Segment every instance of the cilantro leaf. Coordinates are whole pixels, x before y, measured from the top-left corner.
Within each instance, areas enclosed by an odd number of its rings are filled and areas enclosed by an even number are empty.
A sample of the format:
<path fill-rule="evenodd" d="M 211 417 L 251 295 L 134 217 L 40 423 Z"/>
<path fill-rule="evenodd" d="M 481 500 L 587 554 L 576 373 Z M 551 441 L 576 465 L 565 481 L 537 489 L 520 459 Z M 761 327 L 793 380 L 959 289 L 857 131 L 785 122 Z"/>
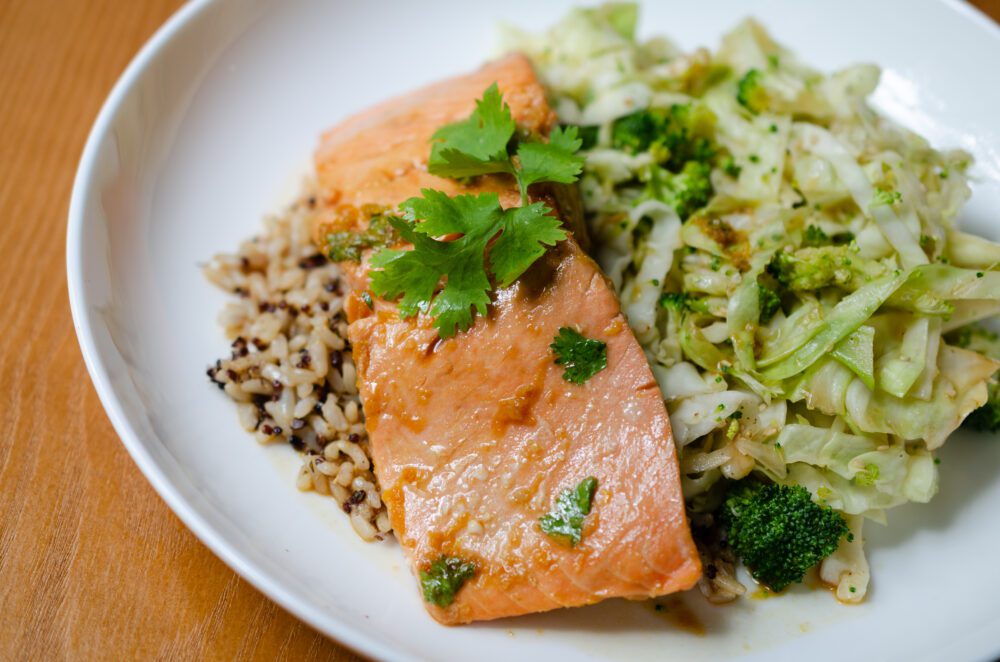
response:
<path fill-rule="evenodd" d="M 554 507 L 551 512 L 540 518 L 540 527 L 542 531 L 560 543 L 572 547 L 581 542 L 583 523 L 585 518 L 591 510 L 593 497 L 597 487 L 597 478 L 589 477 L 579 483 L 575 488 L 563 490 L 558 496 Z"/>
<path fill-rule="evenodd" d="M 547 249 L 568 236 L 559 219 L 544 203 L 528 204 L 527 189 L 534 182 L 574 183 L 582 170 L 583 159 L 575 154 L 582 144 L 577 127 L 555 128 L 547 143 L 521 142 L 515 161 L 509 151 L 517 126 L 495 83 L 487 89 L 469 118 L 442 127 L 435 132 L 427 170 L 442 177 L 461 178 L 493 173 L 507 173 L 515 177 L 521 193 L 522 207 L 503 210 L 495 193 L 449 197 L 445 193 L 429 189 L 421 190 L 422 197 L 409 199 L 399 206 L 404 218 L 390 218 L 390 223 L 401 239 L 414 245 L 412 251 L 384 248 L 371 258 L 371 286 L 374 293 L 389 300 L 399 299 L 399 314 L 405 318 L 426 312 L 436 318 L 434 324 L 444 339 L 472 326 L 474 312 L 485 315 L 493 283 L 505 288 L 524 273 Z M 362 246 L 347 245 L 346 249 L 359 254 Z"/>
<path fill-rule="evenodd" d="M 510 108 L 503 100 L 495 82 L 484 93 L 483 98 L 476 101 L 476 108 L 468 119 L 443 126 L 432 135 L 433 144 L 427 168 L 431 174 L 452 178 L 463 178 L 486 174 L 512 171 L 507 147 L 516 129 L 516 124 L 511 115 Z"/>
<path fill-rule="evenodd" d="M 503 211 L 496 193 L 450 197 L 440 191 L 424 190 L 422 198 L 412 198 L 401 205 L 405 218 L 392 220 L 393 226 L 404 240 L 413 244 L 413 250 L 382 250 L 371 259 L 371 287 L 376 294 L 391 301 L 402 296 L 399 306 L 400 315 L 405 318 L 428 312 L 435 318 L 435 325 L 444 339 L 468 329 L 473 321 L 473 310 L 483 316 L 489 303 L 490 273 L 504 287 L 518 277 L 550 246 L 566 237 L 558 219 L 548 215 L 549 210 L 541 203 Z M 487 245 L 500 234 L 490 252 L 490 268 L 487 272 L 486 256 Z M 452 241 L 440 241 L 432 237 L 461 234 Z M 437 291 L 443 278 L 445 287 Z"/>
<path fill-rule="evenodd" d="M 587 338 L 571 328 L 562 326 L 550 347 L 555 355 L 555 363 L 566 367 L 562 377 L 567 381 L 577 384 L 584 383 L 607 366 L 606 344 L 601 341 Z"/>
<path fill-rule="evenodd" d="M 458 591 L 466 581 L 474 576 L 477 569 L 475 564 L 456 557 L 449 557 L 442 555 L 430 565 L 428 569 L 420 571 L 420 582 L 424 598 L 428 602 L 443 608 L 448 606 L 453 602 Z"/>
<path fill-rule="evenodd" d="M 545 251 L 547 246 L 552 246 L 566 238 L 566 233 L 560 220 L 551 214 L 551 210 L 542 203 L 534 203 L 528 206 L 510 209 L 504 212 L 503 231 L 490 250 L 490 260 L 491 270 L 501 288 L 508 286 L 528 269 Z"/>
<path fill-rule="evenodd" d="M 410 221 L 423 221 L 413 226 L 416 231 L 432 237 L 439 237 L 452 234 L 463 234 L 466 238 L 479 236 L 490 231 L 496 232 L 497 216 L 502 213 L 497 195 L 493 193 L 469 194 L 450 197 L 443 192 L 431 189 L 421 189 L 421 197 L 410 198 L 399 205 L 405 218 Z"/>
<path fill-rule="evenodd" d="M 333 262 L 350 261 L 359 262 L 363 251 L 378 246 L 388 246 L 397 240 L 390 222 L 387 216 L 379 214 L 371 218 L 367 229 L 361 232 L 349 231 L 338 231 L 328 234 L 326 238 L 328 256 Z"/>
<path fill-rule="evenodd" d="M 520 144 L 517 153 L 521 168 L 515 173 L 523 198 L 529 186 L 540 181 L 549 181 L 568 184 L 575 182 L 583 168 L 584 158 L 575 153 L 582 147 L 582 140 L 578 138 L 578 129 L 576 126 L 558 127 L 552 131 L 548 143 L 529 142 Z"/>

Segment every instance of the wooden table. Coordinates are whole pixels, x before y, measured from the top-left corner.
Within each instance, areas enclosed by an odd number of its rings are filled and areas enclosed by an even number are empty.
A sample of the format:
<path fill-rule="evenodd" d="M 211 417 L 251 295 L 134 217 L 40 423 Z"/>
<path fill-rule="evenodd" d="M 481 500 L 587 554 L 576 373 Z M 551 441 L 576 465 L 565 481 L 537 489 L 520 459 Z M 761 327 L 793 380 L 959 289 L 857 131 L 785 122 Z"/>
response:
<path fill-rule="evenodd" d="M 90 383 L 74 335 L 68 307 L 64 265 L 66 213 L 73 175 L 90 125 L 114 81 L 143 42 L 181 4 L 179 0 L 0 0 L 0 256 L 0 307 L 3 325 L 0 341 L 0 659 L 231 659 L 354 660 L 358 657 L 313 631 L 256 591 L 202 546 L 154 493 L 118 441 Z M 983 0 L 977 3 L 994 18 L 1000 17 L 1000 0 Z"/>

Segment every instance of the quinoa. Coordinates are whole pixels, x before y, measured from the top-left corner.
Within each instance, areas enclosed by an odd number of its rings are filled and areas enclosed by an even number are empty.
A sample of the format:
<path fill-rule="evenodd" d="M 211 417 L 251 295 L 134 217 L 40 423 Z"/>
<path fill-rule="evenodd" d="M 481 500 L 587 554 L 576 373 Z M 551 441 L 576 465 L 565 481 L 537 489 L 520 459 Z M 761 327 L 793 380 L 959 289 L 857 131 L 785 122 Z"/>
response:
<path fill-rule="evenodd" d="M 239 423 L 262 444 L 287 443 L 303 457 L 295 483 L 299 489 L 331 496 L 350 520 L 355 531 L 365 540 L 379 540 L 392 531 L 373 466 L 363 412 L 356 384 L 356 371 L 347 337 L 347 320 L 343 310 L 344 288 L 337 265 L 329 261 L 311 242 L 312 223 L 317 210 L 316 199 L 307 185 L 305 193 L 282 214 L 265 218 L 263 233 L 243 242 L 234 254 L 217 254 L 204 269 L 207 279 L 234 297 L 220 313 L 219 321 L 231 343 L 231 356 L 217 360 L 207 371 L 208 377 L 236 403 Z"/>

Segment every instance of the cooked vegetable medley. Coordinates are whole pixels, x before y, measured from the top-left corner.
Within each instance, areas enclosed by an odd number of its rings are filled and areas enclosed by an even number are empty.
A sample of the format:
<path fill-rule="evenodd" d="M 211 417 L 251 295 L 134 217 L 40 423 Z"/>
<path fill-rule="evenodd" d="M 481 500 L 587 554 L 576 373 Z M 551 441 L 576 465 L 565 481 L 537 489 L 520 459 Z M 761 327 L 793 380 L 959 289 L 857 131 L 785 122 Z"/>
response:
<path fill-rule="evenodd" d="M 729 525 L 732 545 L 758 578 L 779 590 L 817 563 L 842 600 L 860 601 L 868 588 L 868 567 L 860 548 L 862 518 L 884 521 L 885 510 L 910 501 L 927 502 L 938 490 L 938 470 L 932 453 L 967 419 L 979 429 L 1000 429 L 1000 407 L 993 376 L 998 367 L 995 335 L 967 326 L 1000 311 L 1000 245 L 961 231 L 954 222 L 970 192 L 966 176 L 972 158 L 964 151 L 932 149 L 924 139 L 877 114 L 865 100 L 879 82 L 879 68 L 862 63 L 827 75 L 806 66 L 750 19 L 726 34 L 716 52 L 700 49 L 686 54 L 665 39 L 635 40 L 636 6 L 618 4 L 574 11 L 547 33 L 534 35 L 506 28 L 503 47 L 528 53 L 546 84 L 562 123 L 579 127 L 586 161 L 580 183 L 598 261 L 619 292 L 626 315 L 646 353 L 668 405 L 690 511 L 719 513 Z M 728 486 L 751 475 L 752 480 L 792 487 L 733 492 Z M 768 524 L 777 512 L 780 527 Z"/>

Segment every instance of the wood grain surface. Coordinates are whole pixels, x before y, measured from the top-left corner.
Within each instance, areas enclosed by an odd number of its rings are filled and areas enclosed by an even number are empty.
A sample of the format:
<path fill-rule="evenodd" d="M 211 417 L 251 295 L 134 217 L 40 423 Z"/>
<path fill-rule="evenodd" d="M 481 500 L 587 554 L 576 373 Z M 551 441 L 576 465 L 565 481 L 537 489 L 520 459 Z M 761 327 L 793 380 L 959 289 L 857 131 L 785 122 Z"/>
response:
<path fill-rule="evenodd" d="M 0 559 L 0 659 L 168 659 L 355 660 L 359 658 L 296 620 L 237 576 L 195 539 L 152 490 L 118 441 L 90 383 L 75 339 L 68 306 L 64 264 L 66 211 L 76 165 L 91 123 L 115 80 L 144 41 L 181 3 L 177 0 L 0 0 L 0 254 L 5 260 L 0 272 Z M 977 2 L 993 18 L 1000 17 L 1000 0 Z"/>

